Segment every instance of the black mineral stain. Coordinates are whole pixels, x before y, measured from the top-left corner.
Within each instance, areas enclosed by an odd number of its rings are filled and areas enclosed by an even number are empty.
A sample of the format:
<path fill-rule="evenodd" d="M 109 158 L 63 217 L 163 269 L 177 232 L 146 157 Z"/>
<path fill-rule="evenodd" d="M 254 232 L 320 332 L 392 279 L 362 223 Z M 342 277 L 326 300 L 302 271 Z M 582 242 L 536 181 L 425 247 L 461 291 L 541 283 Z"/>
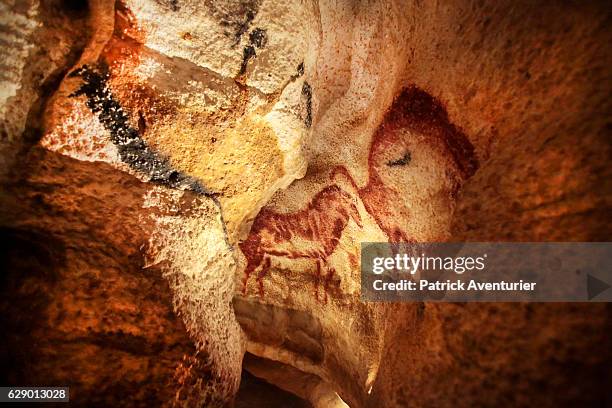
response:
<path fill-rule="evenodd" d="M 260 28 L 256 28 L 250 33 L 249 38 L 250 45 L 245 46 L 243 50 L 243 58 L 239 72 L 239 76 L 245 75 L 247 68 L 248 64 L 252 57 L 256 57 L 256 52 L 255 48 L 263 48 L 267 43 L 267 34 L 265 29 Z"/>
<path fill-rule="evenodd" d="M 245 75 L 249 60 L 257 55 L 254 47 L 250 45 L 245 47 L 243 51 L 243 58 L 241 66 L 239 73 L 239 75 Z"/>
<path fill-rule="evenodd" d="M 256 17 L 256 12 L 252 10 L 247 10 L 244 20 L 239 22 L 235 23 L 236 29 L 234 36 L 235 44 L 238 44 L 243 34 L 248 31 L 248 29 L 252 21 Z"/>
<path fill-rule="evenodd" d="M 260 28 L 256 28 L 250 33 L 249 38 L 249 43 L 257 48 L 262 48 L 266 46 L 267 42 L 267 33 L 265 29 Z"/>
<path fill-rule="evenodd" d="M 411 160 L 411 154 L 408 150 L 402 158 L 398 159 L 394 161 L 390 161 L 386 162 L 387 166 L 404 166 L 409 164 Z"/>
<path fill-rule="evenodd" d="M 217 0 L 204 0 L 201 4 L 213 18 L 217 20 L 219 25 L 226 28 L 225 35 L 233 39 L 233 46 L 239 45 L 242 35 L 248 31 L 252 22 L 258 14 L 262 0 L 227 0 L 222 2 Z"/>
<path fill-rule="evenodd" d="M 93 113 L 98 113 L 99 120 L 110 133 L 110 139 L 117 148 L 122 161 L 135 170 L 149 176 L 151 181 L 174 188 L 193 191 L 202 195 L 213 196 L 210 192 L 196 179 L 172 168 L 167 158 L 152 149 L 142 140 L 138 131 L 129 125 L 128 117 L 118 102 L 114 99 L 111 91 L 107 84 L 109 76 L 107 67 L 103 65 L 93 68 L 85 65 L 71 73 L 69 77 L 79 77 L 83 78 L 83 83 L 79 89 L 69 96 L 74 97 L 82 95 L 87 96 L 87 105 Z"/>
<path fill-rule="evenodd" d="M 312 91 L 311 87 L 308 82 L 305 81 L 302 88 L 302 94 L 306 100 L 306 115 L 304 119 L 306 128 L 310 128 L 312 124 Z"/>

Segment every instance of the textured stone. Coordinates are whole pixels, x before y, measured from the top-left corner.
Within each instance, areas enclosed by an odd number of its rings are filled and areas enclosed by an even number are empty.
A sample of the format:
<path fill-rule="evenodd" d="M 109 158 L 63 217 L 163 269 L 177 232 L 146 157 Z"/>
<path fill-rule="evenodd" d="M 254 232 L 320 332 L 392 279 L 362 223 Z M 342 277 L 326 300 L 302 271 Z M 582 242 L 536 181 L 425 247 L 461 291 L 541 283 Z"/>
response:
<path fill-rule="evenodd" d="M 65 1 L 2 2 L 1 40 L 6 42 L 0 93 L 3 261 L 7 271 L 0 306 L 6 331 L 2 355 L 5 383 L 70 384 L 73 398 L 80 404 L 218 406 L 231 404 L 242 376 L 245 385 L 237 397 L 259 403 L 252 389 L 268 390 L 243 372 L 243 368 L 301 399 L 278 393 L 271 403 L 337 407 L 520 405 L 557 406 L 602 405 L 610 385 L 610 307 L 599 304 L 373 304 L 360 301 L 359 244 L 366 241 L 609 241 L 611 233 L 610 100 L 609 8 L 604 2 L 552 3 L 459 0 L 444 4 L 383 0 L 326 2 L 143 0 L 91 0 L 87 6 Z"/>

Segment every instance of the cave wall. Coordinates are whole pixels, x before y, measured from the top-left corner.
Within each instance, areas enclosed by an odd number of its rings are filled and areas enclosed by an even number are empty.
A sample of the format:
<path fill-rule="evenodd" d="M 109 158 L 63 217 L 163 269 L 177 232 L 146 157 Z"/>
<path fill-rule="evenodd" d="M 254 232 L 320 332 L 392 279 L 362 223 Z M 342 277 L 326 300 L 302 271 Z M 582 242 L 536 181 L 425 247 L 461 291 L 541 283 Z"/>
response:
<path fill-rule="evenodd" d="M 608 241 L 610 236 L 609 50 L 611 17 L 605 2 L 557 3 L 456 1 L 446 4 L 394 1 L 335 2 L 91 0 L 87 5 L 69 2 L 2 2 L 5 35 L 14 39 L 5 50 L 8 70 L 2 84 L 2 220 L 5 265 L 3 316 L 19 316 L 21 309 L 32 310 L 30 319 L 7 318 L 8 331 L 3 358 L 10 363 L 23 344 L 30 344 L 42 366 L 24 360 L 4 376 L 8 382 L 74 383 L 76 400 L 111 404 L 113 394 L 136 386 L 143 391 L 125 404 L 228 405 L 238 390 L 243 362 L 248 371 L 319 406 L 377 406 L 568 405 L 603 402 L 609 383 L 610 308 L 605 305 L 567 304 L 375 304 L 360 302 L 359 243 L 367 241 Z"/>

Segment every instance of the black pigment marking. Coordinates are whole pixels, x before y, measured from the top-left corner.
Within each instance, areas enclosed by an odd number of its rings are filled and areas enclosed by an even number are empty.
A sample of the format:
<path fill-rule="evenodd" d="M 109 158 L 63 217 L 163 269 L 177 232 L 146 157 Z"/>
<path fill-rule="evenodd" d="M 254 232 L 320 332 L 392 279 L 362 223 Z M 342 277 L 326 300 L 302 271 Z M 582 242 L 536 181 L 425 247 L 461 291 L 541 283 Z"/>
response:
<path fill-rule="evenodd" d="M 235 44 L 238 44 L 243 34 L 247 32 L 250 25 L 256 15 L 256 11 L 252 10 L 247 10 L 244 20 L 240 22 L 232 24 L 236 26 L 236 30 L 234 36 Z"/>
<path fill-rule="evenodd" d="M 302 94 L 306 99 L 306 116 L 304 119 L 306 127 L 310 128 L 312 124 L 312 90 L 310 85 L 305 81 L 302 88 Z"/>
<path fill-rule="evenodd" d="M 149 176 L 151 181 L 174 188 L 193 191 L 208 196 L 213 196 L 198 180 L 172 168 L 168 160 L 157 152 L 151 149 L 140 136 L 139 132 L 129 125 L 128 116 L 118 102 L 114 99 L 111 91 L 107 84 L 109 76 L 107 68 L 102 65 L 97 68 L 91 68 L 85 65 L 71 73 L 69 77 L 79 77 L 83 78 L 83 83 L 79 89 L 69 96 L 74 97 L 82 95 L 87 96 L 87 105 L 93 113 L 97 113 L 100 121 L 110 133 L 110 139 L 117 148 L 122 161 L 135 170 Z"/>
<path fill-rule="evenodd" d="M 291 75 L 289 81 L 291 82 L 295 81 L 304 74 L 304 64 L 302 61 L 298 66 L 295 74 Z M 271 76 L 269 73 L 268 76 Z"/>
<path fill-rule="evenodd" d="M 403 166 L 408 165 L 411 161 L 411 154 L 408 150 L 401 159 L 400 157 L 400 159 L 393 161 L 388 161 L 386 164 L 389 166 Z"/>
<path fill-rule="evenodd" d="M 239 76 L 245 74 L 247 69 L 248 64 L 251 59 L 252 58 L 257 56 L 255 48 L 263 48 L 267 43 L 267 34 L 265 29 L 257 28 L 250 33 L 249 38 L 250 45 L 245 46 L 243 50 L 243 59 L 241 65 Z"/>
<path fill-rule="evenodd" d="M 249 38 L 249 43 L 257 48 L 263 48 L 266 46 L 268 39 L 266 30 L 261 28 L 256 28 L 250 33 Z"/>
<path fill-rule="evenodd" d="M 249 45 L 244 48 L 243 53 L 243 59 L 239 73 L 239 75 L 242 75 L 246 73 L 247 66 L 250 59 L 256 56 L 256 52 L 254 47 Z"/>
<path fill-rule="evenodd" d="M 211 16 L 217 21 L 220 26 L 225 28 L 224 35 L 233 40 L 232 48 L 239 44 L 243 35 L 249 31 L 252 22 L 258 14 L 262 0 L 228 0 L 224 1 L 214 0 L 204 0 L 199 3 L 207 12 Z"/>

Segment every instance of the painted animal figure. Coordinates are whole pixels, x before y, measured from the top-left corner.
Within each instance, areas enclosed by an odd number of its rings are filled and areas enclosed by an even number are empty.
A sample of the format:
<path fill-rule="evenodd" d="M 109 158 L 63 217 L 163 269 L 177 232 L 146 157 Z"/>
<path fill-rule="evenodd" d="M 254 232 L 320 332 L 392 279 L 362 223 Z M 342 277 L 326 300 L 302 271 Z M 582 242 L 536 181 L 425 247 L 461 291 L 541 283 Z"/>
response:
<path fill-rule="evenodd" d="M 462 183 L 474 174 L 478 167 L 478 163 L 473 146 L 465 134 L 450 122 L 447 112 L 440 102 L 421 89 L 412 86 L 403 90 L 384 117 L 383 121 L 372 137 L 368 158 L 368 176 L 366 185 L 359 187 L 345 166 L 336 166 L 331 172 L 331 180 L 347 180 L 361 200 L 367 213 L 371 215 L 391 243 L 414 242 L 421 238 L 408 228 L 413 224 L 417 210 L 439 219 L 451 213 L 456 194 Z M 444 240 L 446 235 L 428 237 L 431 241 Z M 432 216 L 432 207 L 438 211 Z"/>
<path fill-rule="evenodd" d="M 334 251 L 338 245 L 343 231 L 351 219 L 362 228 L 361 219 L 353 197 L 334 183 L 317 193 L 305 208 L 293 213 L 278 213 L 264 208 L 258 215 L 253 224 L 249 235 L 246 240 L 239 245 L 248 262 L 245 271 L 243 293 L 247 292 L 247 285 L 250 275 L 261 267 L 256 279 L 259 285 L 259 293 L 263 296 L 263 280 L 270 268 L 272 256 L 293 259 L 302 258 L 315 260 L 316 264 L 315 287 L 315 295 L 318 299 L 318 289 L 323 270 L 326 266 L 326 260 Z M 335 272 L 333 268 L 326 269 L 324 292 Z"/>

